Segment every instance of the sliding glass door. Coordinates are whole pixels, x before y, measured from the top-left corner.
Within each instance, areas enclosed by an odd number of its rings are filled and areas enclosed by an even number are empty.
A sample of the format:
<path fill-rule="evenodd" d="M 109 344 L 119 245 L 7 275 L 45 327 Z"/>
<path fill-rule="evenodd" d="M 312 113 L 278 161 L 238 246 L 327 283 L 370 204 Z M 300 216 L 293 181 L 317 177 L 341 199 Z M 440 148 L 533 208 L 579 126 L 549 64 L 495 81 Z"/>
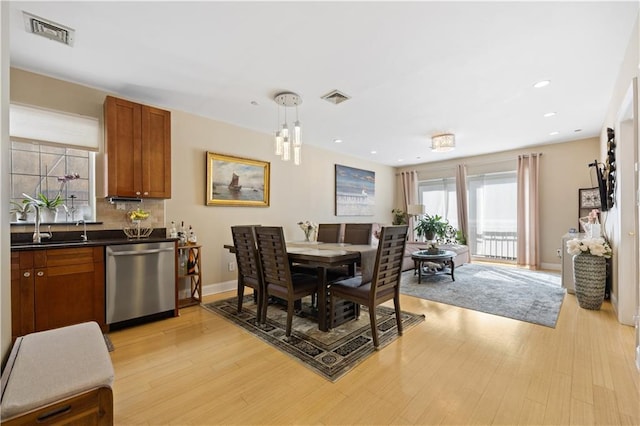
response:
<path fill-rule="evenodd" d="M 493 259 L 510 260 L 516 260 L 517 234 L 517 194 L 516 171 L 512 171 L 471 176 L 467 177 L 468 191 L 469 223 L 469 244 L 471 255 Z"/>

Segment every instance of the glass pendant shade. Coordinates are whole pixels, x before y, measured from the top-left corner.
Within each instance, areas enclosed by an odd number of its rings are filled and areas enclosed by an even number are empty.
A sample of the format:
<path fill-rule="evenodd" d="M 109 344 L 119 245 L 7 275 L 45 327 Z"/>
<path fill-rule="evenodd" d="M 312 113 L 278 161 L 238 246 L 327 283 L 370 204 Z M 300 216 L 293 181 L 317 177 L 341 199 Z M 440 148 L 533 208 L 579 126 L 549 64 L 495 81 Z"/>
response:
<path fill-rule="evenodd" d="M 293 150 L 294 152 L 294 164 L 296 165 L 300 165 L 301 161 L 301 147 L 299 146 L 294 146 Z"/>
<path fill-rule="evenodd" d="M 284 138 L 283 145 L 283 147 L 282 160 L 286 161 L 290 161 L 291 151 L 291 144 L 288 138 Z"/>
<path fill-rule="evenodd" d="M 283 139 L 281 135 L 280 131 L 277 131 L 275 137 L 275 154 L 279 156 L 281 156 L 283 152 Z"/>
<path fill-rule="evenodd" d="M 300 123 L 301 122 L 297 121 L 294 124 L 294 142 L 293 140 L 294 146 L 300 147 L 301 143 L 301 130 Z"/>
<path fill-rule="evenodd" d="M 286 139 L 289 138 L 289 130 L 286 122 L 285 122 L 282 127 L 282 137 Z"/>

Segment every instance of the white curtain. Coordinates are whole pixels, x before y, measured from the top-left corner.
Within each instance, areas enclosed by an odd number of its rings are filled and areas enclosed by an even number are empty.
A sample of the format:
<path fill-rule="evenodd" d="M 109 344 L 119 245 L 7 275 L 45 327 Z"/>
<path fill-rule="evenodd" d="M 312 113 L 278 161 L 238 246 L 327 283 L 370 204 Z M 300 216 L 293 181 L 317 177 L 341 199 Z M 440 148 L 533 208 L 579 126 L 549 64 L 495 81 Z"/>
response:
<path fill-rule="evenodd" d="M 532 269 L 539 269 L 540 265 L 539 211 L 539 193 L 538 189 L 540 154 L 518 155 L 517 178 L 517 234 L 518 238 L 517 249 L 517 264 L 520 266 L 526 266 Z"/>
<path fill-rule="evenodd" d="M 408 212 L 408 205 L 417 204 L 418 202 L 418 175 L 417 171 L 408 171 L 406 172 L 401 172 L 403 196 L 403 211 Z M 408 241 L 411 242 L 415 241 L 414 220 L 414 216 L 409 216 L 408 219 Z"/>
<path fill-rule="evenodd" d="M 462 164 L 458 164 L 456 167 L 456 191 L 457 205 L 458 229 L 461 233 L 465 241 L 468 241 L 468 211 L 467 188 L 467 180 L 466 165 Z"/>

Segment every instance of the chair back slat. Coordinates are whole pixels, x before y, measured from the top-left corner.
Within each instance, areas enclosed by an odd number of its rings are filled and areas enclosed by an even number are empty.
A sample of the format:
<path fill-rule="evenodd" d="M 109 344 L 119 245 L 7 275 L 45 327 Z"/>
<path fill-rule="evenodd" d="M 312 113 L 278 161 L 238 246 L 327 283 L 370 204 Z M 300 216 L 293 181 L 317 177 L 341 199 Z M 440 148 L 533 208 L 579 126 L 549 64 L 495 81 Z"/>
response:
<path fill-rule="evenodd" d="M 346 223 L 344 231 L 344 243 L 354 244 L 359 245 L 371 245 L 372 234 L 373 230 L 373 223 Z"/>
<path fill-rule="evenodd" d="M 317 241 L 327 243 L 340 243 L 340 236 L 341 228 L 342 224 L 338 223 L 331 223 L 329 224 L 319 224 L 318 227 Z"/>
<path fill-rule="evenodd" d="M 397 226 L 389 226 L 383 227 L 381 231 L 371 287 L 371 296 L 372 300 L 376 300 L 376 294 L 397 286 L 399 287 L 401 272 L 402 262 L 405 249 L 408 226 L 403 225 Z"/>
<path fill-rule="evenodd" d="M 291 273 L 282 227 L 260 227 L 255 229 L 256 235 L 258 255 L 261 264 L 265 286 L 274 285 L 292 289 Z"/>
<path fill-rule="evenodd" d="M 254 227 L 250 226 L 233 226 L 231 227 L 237 265 L 239 274 L 245 283 L 259 284 L 262 279 L 262 275 L 257 255 L 257 250 L 254 232 Z"/>

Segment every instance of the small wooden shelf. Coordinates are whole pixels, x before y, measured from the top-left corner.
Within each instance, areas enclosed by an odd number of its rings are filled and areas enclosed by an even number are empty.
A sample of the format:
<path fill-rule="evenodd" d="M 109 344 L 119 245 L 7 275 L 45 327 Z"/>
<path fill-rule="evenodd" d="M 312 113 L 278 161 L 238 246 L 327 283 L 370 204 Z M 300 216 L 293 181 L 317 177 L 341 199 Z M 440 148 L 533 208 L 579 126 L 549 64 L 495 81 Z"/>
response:
<path fill-rule="evenodd" d="M 179 269 L 178 274 L 178 293 L 179 295 L 184 284 L 189 290 L 189 296 L 187 297 L 178 299 L 178 308 L 182 308 L 200 304 L 202 301 L 202 281 L 201 258 L 202 245 L 187 245 L 185 246 L 178 246 L 177 257 L 178 255 L 178 266 L 180 269 L 181 259 L 182 255 L 188 258 L 191 254 L 193 256 L 195 263 L 195 272 L 191 273 L 183 273 L 183 271 Z"/>

